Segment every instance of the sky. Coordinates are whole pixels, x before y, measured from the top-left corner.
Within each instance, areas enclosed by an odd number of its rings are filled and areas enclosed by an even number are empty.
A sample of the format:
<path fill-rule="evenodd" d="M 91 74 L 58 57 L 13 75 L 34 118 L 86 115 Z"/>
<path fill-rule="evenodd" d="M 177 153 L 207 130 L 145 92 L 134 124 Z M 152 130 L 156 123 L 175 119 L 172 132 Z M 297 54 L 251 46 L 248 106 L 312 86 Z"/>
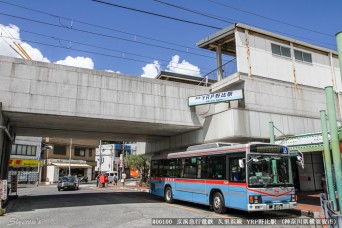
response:
<path fill-rule="evenodd" d="M 336 50 L 336 43 L 335 34 L 342 30 L 342 21 L 341 17 L 342 1 L 338 0 L 321 1 L 317 0 L 289 0 L 285 1 L 261 0 L 140 0 L 48 0 L 0 0 L 0 55 L 22 58 L 9 45 L 16 48 L 13 42 L 18 43 L 33 60 L 93 69 L 138 76 L 154 78 L 160 71 L 168 71 L 202 77 L 216 68 L 215 52 L 201 49 L 196 46 L 197 42 L 234 23 L 242 23 L 330 49 Z M 232 56 L 224 56 L 223 63 L 230 60 Z M 156 14 L 174 18 L 174 19 L 156 16 Z M 149 14 L 136 11 L 148 11 Z M 115 4 L 115 6 L 103 3 Z"/>

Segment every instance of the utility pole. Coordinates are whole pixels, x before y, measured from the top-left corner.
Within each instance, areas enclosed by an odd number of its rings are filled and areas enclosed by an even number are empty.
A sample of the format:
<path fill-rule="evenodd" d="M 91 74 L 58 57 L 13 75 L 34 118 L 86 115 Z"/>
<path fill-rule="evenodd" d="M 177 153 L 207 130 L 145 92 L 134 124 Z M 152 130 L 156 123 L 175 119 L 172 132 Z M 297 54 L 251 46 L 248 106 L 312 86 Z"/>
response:
<path fill-rule="evenodd" d="M 99 155 L 100 159 L 99 164 L 99 173 L 101 174 L 102 159 L 102 140 L 100 140 L 99 149 Z"/>
<path fill-rule="evenodd" d="M 71 176 L 71 160 L 72 146 L 72 138 L 70 139 L 70 143 L 69 158 L 69 176 Z"/>

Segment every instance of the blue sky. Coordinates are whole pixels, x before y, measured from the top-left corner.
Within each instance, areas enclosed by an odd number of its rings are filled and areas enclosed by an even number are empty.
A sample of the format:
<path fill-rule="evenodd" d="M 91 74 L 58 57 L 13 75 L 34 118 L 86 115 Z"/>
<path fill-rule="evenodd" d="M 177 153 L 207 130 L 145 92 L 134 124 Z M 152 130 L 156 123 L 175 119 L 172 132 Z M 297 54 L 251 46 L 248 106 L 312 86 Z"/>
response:
<path fill-rule="evenodd" d="M 203 50 L 196 47 L 198 41 L 218 31 L 218 29 L 200 26 L 153 16 L 103 4 L 88 0 L 44 0 L 0 0 L 0 22 L 1 26 L 0 54 L 13 56 L 17 55 L 8 46 L 12 41 L 5 37 L 12 36 L 18 40 L 29 54 L 35 59 L 64 64 L 81 66 L 101 70 L 109 70 L 137 76 L 145 75 L 150 77 L 159 70 L 166 70 L 178 72 L 188 68 L 188 73 L 201 76 L 216 68 L 215 53 Z M 261 1 L 247 0 L 161 0 L 164 2 L 198 11 L 232 22 L 243 23 L 331 49 L 336 50 L 335 33 L 342 30 L 342 22 L 341 17 L 342 1 L 335 0 L 331 1 L 299 1 L 291 0 L 283 1 L 265 0 Z M 111 3 L 204 24 L 220 28 L 232 25 L 227 22 L 212 19 L 171 7 L 152 0 L 103 0 Z M 5 3 L 12 4 L 51 14 L 49 15 L 13 6 Z M 97 26 L 84 25 L 89 23 Z M 90 46 L 97 46 L 102 48 L 95 48 Z M 18 19 L 22 17 L 29 20 Z M 36 24 L 33 20 L 41 22 Z M 307 30 L 313 30 L 318 32 L 312 32 Z M 93 33 L 103 34 L 101 36 Z M 53 24 L 53 26 L 44 23 Z M 74 20 L 63 19 L 69 18 Z"/>

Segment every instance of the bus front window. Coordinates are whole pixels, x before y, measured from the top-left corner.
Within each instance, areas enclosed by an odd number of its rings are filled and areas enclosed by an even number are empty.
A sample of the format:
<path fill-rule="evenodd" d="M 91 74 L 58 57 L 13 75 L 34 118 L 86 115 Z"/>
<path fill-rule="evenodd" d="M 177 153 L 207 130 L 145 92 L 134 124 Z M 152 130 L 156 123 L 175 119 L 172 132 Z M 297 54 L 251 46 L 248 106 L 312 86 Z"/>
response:
<path fill-rule="evenodd" d="M 268 187 L 283 186 L 287 186 L 292 183 L 291 168 L 289 164 L 289 158 L 287 157 L 258 156 L 251 156 L 248 165 L 248 182 L 249 186 L 254 187 Z"/>

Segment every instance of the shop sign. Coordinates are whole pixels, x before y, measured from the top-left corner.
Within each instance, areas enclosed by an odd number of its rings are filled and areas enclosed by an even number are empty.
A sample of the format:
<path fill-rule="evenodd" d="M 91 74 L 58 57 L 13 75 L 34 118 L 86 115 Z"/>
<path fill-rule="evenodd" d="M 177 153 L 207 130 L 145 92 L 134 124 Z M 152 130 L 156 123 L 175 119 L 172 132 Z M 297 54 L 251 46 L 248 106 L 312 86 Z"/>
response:
<path fill-rule="evenodd" d="M 10 159 L 10 161 L 9 165 L 12 167 L 20 167 L 25 166 L 29 167 L 29 166 L 33 167 L 38 166 L 38 161 L 39 160 L 27 159 Z M 39 162 L 40 162 L 40 166 L 42 166 L 43 162 L 41 159 Z"/>
<path fill-rule="evenodd" d="M 207 94 L 195 96 L 193 97 L 189 97 L 188 101 L 188 105 L 191 106 L 201 105 L 206 104 L 222 102 L 236 100 L 240 100 L 244 99 L 243 94 L 243 90 L 236 90 L 232 91 L 229 91 L 211 94 Z"/>

